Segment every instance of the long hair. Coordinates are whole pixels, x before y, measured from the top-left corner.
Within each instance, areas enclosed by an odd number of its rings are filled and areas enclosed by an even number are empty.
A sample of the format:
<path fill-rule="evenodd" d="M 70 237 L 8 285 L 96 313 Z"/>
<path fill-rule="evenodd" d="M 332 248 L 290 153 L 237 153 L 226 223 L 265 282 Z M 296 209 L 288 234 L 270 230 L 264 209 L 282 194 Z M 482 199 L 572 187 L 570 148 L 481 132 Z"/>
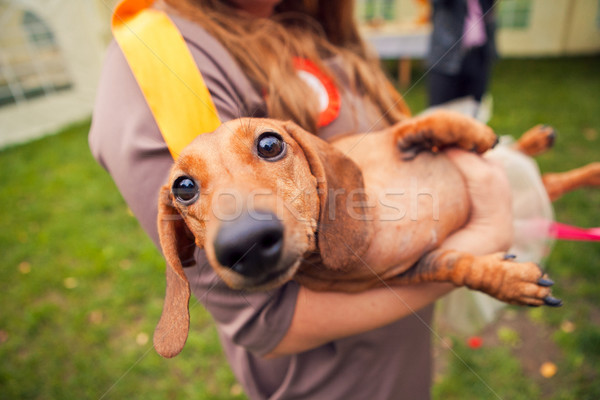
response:
<path fill-rule="evenodd" d="M 162 0 L 181 16 L 199 24 L 224 45 L 258 90 L 264 94 L 269 118 L 290 119 L 306 129 L 316 133 L 318 129 L 317 123 L 319 114 L 318 101 L 306 101 L 315 94 L 298 75 L 293 63 L 294 57 L 300 57 L 311 61 L 335 82 L 336 78 L 322 60 L 341 58 L 344 76 L 353 91 L 369 100 L 381 113 L 381 121 L 385 124 L 393 124 L 410 113 L 402 98 L 389 82 L 381 68 L 377 57 L 370 53 L 361 38 L 354 20 L 353 0 L 284 0 L 276 7 L 274 16 L 270 18 L 250 18 L 238 10 L 226 0 Z"/>

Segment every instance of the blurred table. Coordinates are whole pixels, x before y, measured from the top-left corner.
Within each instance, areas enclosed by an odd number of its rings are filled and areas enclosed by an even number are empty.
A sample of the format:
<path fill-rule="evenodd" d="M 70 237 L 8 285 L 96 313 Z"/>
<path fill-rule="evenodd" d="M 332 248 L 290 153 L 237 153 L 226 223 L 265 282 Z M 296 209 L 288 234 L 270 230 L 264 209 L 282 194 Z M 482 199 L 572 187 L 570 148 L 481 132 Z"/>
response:
<path fill-rule="evenodd" d="M 398 67 L 398 74 L 401 87 L 408 87 L 411 79 L 411 59 L 424 59 L 429 51 L 431 28 L 431 24 L 421 25 L 403 23 L 385 23 L 378 26 L 373 26 L 365 25 L 361 27 L 361 32 L 363 36 L 375 49 L 381 59 L 386 60 L 392 59 L 399 60 Z"/>

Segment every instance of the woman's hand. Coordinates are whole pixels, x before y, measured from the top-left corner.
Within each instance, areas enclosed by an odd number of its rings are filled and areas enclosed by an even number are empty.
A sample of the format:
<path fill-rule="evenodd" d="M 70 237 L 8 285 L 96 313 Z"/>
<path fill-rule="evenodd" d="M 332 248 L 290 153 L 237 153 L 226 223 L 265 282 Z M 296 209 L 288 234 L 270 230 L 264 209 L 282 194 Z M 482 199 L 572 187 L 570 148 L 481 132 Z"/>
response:
<path fill-rule="evenodd" d="M 441 247 L 450 248 L 479 255 L 508 250 L 512 243 L 513 233 L 512 201 L 510 188 L 507 176 L 501 166 L 472 153 L 460 150 L 452 149 L 446 152 L 464 176 L 471 201 L 471 214 L 469 220 L 464 228 L 448 237 Z"/>

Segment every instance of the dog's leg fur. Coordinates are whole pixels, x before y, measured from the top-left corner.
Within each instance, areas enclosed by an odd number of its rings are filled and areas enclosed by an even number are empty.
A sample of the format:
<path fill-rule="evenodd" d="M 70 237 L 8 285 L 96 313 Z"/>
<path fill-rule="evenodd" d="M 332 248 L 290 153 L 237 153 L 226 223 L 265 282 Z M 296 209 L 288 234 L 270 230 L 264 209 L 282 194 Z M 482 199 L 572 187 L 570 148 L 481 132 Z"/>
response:
<path fill-rule="evenodd" d="M 437 152 L 449 147 L 456 147 L 481 154 L 495 146 L 499 140 L 492 129 L 472 118 L 453 112 L 440 110 L 427 115 L 406 120 L 395 125 L 391 128 L 396 136 L 398 146 L 402 153 L 403 159 L 408 160 L 412 159 L 422 151 L 430 151 Z"/>
<path fill-rule="evenodd" d="M 543 153 L 551 148 L 554 144 L 556 137 L 556 132 L 552 126 L 539 124 L 527 131 L 514 143 L 514 149 L 532 157 Z"/>
<path fill-rule="evenodd" d="M 542 175 L 542 180 L 551 201 L 555 201 L 566 193 L 584 187 L 589 187 L 600 186 L 600 162 L 595 162 L 579 168 L 564 172 L 558 173 L 547 173 Z M 529 156 L 535 156 L 544 152 L 553 146 L 556 136 L 556 132 L 551 126 L 545 125 L 537 125 L 524 133 L 514 145 L 513 148 Z"/>
<path fill-rule="evenodd" d="M 600 162 L 594 162 L 582 167 L 560 173 L 547 173 L 542 175 L 542 180 L 550 199 L 553 201 L 558 199 L 565 193 L 579 188 L 586 187 L 600 186 Z"/>
<path fill-rule="evenodd" d="M 544 304 L 552 306 L 561 306 L 561 301 L 551 296 L 550 287 L 553 283 L 543 273 L 537 264 L 529 262 L 525 263 L 514 262 L 514 256 L 498 253 L 482 256 L 477 256 L 453 250 L 439 249 L 427 254 L 414 266 L 404 273 L 392 279 L 391 284 L 409 284 L 425 282 L 450 282 L 457 286 L 464 286 L 481 291 L 507 303 L 525 305 L 539 306 Z"/>

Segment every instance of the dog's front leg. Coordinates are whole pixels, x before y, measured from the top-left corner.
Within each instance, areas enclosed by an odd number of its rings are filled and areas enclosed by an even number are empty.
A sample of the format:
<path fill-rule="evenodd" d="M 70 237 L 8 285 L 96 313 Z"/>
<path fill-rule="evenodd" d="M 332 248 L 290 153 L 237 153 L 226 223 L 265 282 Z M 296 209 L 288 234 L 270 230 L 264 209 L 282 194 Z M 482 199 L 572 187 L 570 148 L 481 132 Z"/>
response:
<path fill-rule="evenodd" d="M 476 256 L 466 253 L 453 250 L 439 249 L 427 254 L 407 271 L 392 279 L 391 284 L 407 284 L 425 282 L 450 282 L 457 286 L 465 286 L 475 290 L 479 290 L 507 303 L 513 304 L 539 306 L 545 304 L 551 306 L 560 306 L 563 302 L 551 296 L 550 286 L 554 283 L 542 273 L 538 265 L 530 262 L 520 263 L 514 261 L 514 256 L 498 253 L 482 256 Z"/>

